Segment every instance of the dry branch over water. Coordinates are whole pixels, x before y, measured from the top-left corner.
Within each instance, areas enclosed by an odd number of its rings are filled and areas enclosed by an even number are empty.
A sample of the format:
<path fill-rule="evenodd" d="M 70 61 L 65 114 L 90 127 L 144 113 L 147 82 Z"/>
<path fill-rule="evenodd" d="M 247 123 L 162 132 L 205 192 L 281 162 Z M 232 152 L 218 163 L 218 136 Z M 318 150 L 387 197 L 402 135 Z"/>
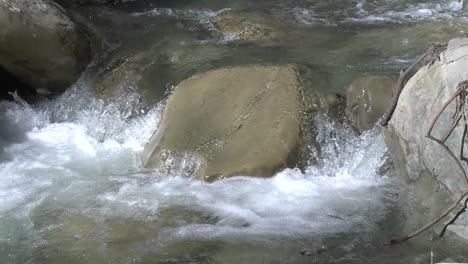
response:
<path fill-rule="evenodd" d="M 380 123 L 382 126 L 386 126 L 390 120 L 397 105 L 399 97 L 404 86 L 409 78 L 409 75 L 418 65 L 427 60 L 434 57 L 438 59 L 438 55 L 435 53 L 438 48 L 447 46 L 447 43 L 433 43 L 431 47 L 411 65 L 404 71 L 402 70 L 396 83 L 393 90 L 393 95 L 389 105 L 385 113 L 384 114 Z"/>

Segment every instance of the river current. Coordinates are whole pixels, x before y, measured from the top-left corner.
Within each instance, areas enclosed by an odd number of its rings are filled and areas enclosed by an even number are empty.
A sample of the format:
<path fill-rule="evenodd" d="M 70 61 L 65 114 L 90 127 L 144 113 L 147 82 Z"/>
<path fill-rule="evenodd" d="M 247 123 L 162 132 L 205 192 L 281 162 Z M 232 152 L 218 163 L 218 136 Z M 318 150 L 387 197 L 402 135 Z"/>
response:
<path fill-rule="evenodd" d="M 313 157 L 305 170 L 287 169 L 268 179 L 239 176 L 211 183 L 202 182 L 188 177 L 186 172 L 198 164 L 189 157 L 169 162 L 156 171 L 142 168 L 140 157 L 143 148 L 159 122 L 164 104 L 164 100 L 143 110 L 132 101 L 138 94 L 127 93 L 127 99 L 104 103 L 91 92 L 92 79 L 88 71 L 60 97 L 30 105 L 13 93 L 14 101 L 0 101 L 0 263 L 426 263 L 431 247 L 413 245 L 391 248 L 384 244 L 391 236 L 399 234 L 398 211 L 395 206 L 399 187 L 387 162 L 388 154 L 379 126 L 359 136 L 346 122 L 340 122 L 319 111 L 308 116 L 316 131 L 316 138 L 321 146 L 320 160 L 316 163 Z M 272 16 L 286 19 L 305 28 L 311 25 L 332 28 L 366 27 L 384 22 L 384 28 L 402 24 L 423 23 L 448 19 L 464 23 L 465 17 L 460 13 L 464 2 L 454 1 L 370 1 L 350 1 L 350 8 L 339 8 L 338 1 L 259 1 L 257 10 L 268 10 Z M 226 52 L 242 53 L 243 44 L 235 45 L 235 38 L 223 35 L 210 24 L 208 17 L 224 10 L 252 8 L 252 2 L 246 1 L 205 2 L 201 4 L 169 4 L 160 8 L 133 5 L 127 19 L 157 19 L 165 21 L 181 20 L 178 30 L 190 32 L 212 32 L 208 40 L 177 41 L 181 45 L 216 47 L 203 56 L 178 65 L 174 78 L 194 72 L 199 65 L 229 64 L 232 59 Z M 384 67 L 375 67 L 383 58 L 376 58 L 368 64 L 350 63 L 354 76 L 362 72 L 395 72 L 414 57 L 390 58 Z M 267 61 L 272 48 L 262 47 L 243 54 L 248 62 L 255 53 Z M 285 58 L 270 58 L 270 61 L 295 59 L 306 47 L 286 48 Z M 328 56 L 320 66 L 322 71 L 343 71 Z M 337 42 L 350 32 L 338 30 L 332 40 Z M 313 257 L 301 256 L 301 249 L 313 253 Z M 299 60 L 305 60 L 318 55 L 312 52 Z M 339 90 L 344 81 L 336 81 L 334 90 Z M 446 250 L 445 257 L 455 251 Z"/>

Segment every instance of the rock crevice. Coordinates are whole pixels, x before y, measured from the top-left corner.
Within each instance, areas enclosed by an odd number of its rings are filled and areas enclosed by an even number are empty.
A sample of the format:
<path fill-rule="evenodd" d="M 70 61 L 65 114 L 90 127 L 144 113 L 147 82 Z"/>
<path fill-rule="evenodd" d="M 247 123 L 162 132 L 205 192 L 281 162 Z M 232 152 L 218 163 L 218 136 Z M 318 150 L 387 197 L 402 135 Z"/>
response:
<path fill-rule="evenodd" d="M 254 65 L 225 68 L 211 71 L 190 78 L 178 85 L 168 99 L 161 123 L 146 147 L 142 157 L 144 166 L 157 168 L 166 162 L 166 153 L 193 153 L 203 161 L 196 177 L 211 180 L 213 175 L 225 177 L 238 175 L 268 177 L 285 167 L 295 167 L 297 163 L 296 157 L 301 146 L 302 134 L 301 122 L 296 121 L 301 118 L 300 88 L 296 71 L 293 66 L 269 66 Z"/>

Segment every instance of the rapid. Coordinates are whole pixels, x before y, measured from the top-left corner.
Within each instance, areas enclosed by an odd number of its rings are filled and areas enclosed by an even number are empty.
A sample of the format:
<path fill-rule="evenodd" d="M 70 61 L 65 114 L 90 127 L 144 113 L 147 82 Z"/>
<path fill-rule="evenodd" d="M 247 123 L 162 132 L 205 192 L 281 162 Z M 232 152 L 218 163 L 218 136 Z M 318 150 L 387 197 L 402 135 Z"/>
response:
<path fill-rule="evenodd" d="M 209 183 L 189 178 L 189 172 L 198 166 L 198 161 L 189 157 L 169 161 L 156 171 L 142 168 L 140 155 L 162 116 L 164 100 L 146 109 L 138 106 L 139 93 L 129 91 L 124 98 L 107 103 L 96 97 L 91 88 L 93 81 L 92 74 L 88 71 L 60 97 L 30 105 L 13 92 L 11 101 L 0 101 L 0 263 L 296 263 L 423 263 L 431 250 L 430 246 L 412 244 L 390 248 L 384 243 L 399 233 L 398 188 L 380 126 L 358 135 L 347 122 L 338 120 L 321 111 L 307 114 L 321 148 L 318 152 L 311 146 L 310 161 L 304 170 L 285 169 L 269 179 L 240 176 Z M 133 5 L 127 19 L 145 24 L 153 18 L 172 26 L 174 20 L 181 20 L 174 27 L 192 39 L 182 41 L 166 32 L 157 32 L 164 37 L 163 52 L 179 63 L 166 78 L 168 87 L 205 67 L 251 62 L 255 56 L 258 61 L 303 63 L 317 57 L 319 71 L 330 71 L 332 91 L 343 92 L 342 84 L 363 72 L 389 72 L 394 75 L 425 48 L 402 45 L 403 56 L 387 60 L 380 57 L 333 61 L 336 53 L 323 55 L 324 42 L 335 48 L 356 34 L 355 28 L 367 28 L 377 26 L 384 28 L 449 19 L 461 23 L 467 22 L 462 13 L 463 1 L 401 1 L 397 0 L 337 1 L 258 1 L 257 7 L 245 1 L 207 1 L 206 6 L 193 3 L 186 8 L 176 1 L 164 7 L 150 8 Z M 285 46 L 278 50 L 270 47 L 251 47 L 246 44 L 237 44 L 232 36 L 224 35 L 211 25 L 208 18 L 227 9 L 253 8 L 306 29 L 317 26 L 328 31 L 320 42 L 306 38 L 293 47 Z M 116 35 L 126 38 L 116 50 L 136 44 L 123 32 L 116 30 Z M 179 47 L 190 47 L 196 51 L 188 55 L 174 50 L 174 43 Z M 445 255 L 459 254 L 457 250 L 440 246 Z M 313 257 L 301 256 L 301 250 L 313 252 Z M 206 39 L 190 36 L 194 32 L 200 32 Z M 342 74 L 345 68 L 350 68 L 350 76 Z"/>

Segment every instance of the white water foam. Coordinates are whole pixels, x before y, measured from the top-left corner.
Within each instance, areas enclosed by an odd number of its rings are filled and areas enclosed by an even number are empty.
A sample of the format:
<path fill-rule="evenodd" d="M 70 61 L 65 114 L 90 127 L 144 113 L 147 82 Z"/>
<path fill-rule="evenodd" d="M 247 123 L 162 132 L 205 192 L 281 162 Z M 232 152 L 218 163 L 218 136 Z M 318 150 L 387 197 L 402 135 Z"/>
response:
<path fill-rule="evenodd" d="M 334 26 L 340 23 L 412 23 L 419 22 L 436 21 L 444 19 L 450 19 L 466 21 L 466 16 L 463 15 L 463 1 L 453 0 L 447 1 L 425 2 L 410 4 L 404 1 L 392 0 L 382 1 L 360 0 L 353 6 L 349 7 L 347 4 L 344 9 L 339 3 L 331 2 L 328 8 L 323 7 L 324 3 L 319 2 L 315 5 L 291 8 L 290 10 L 283 10 L 281 16 L 286 16 L 294 17 L 299 24 L 310 25 L 322 24 Z M 316 9 L 323 10 L 319 13 Z"/>
<path fill-rule="evenodd" d="M 2 127 L 21 127 L 16 131 L 20 136 L 14 140 L 6 136 L 0 157 L 0 235 L 10 239 L 0 241 L 9 253 L 19 256 L 39 245 L 47 245 L 47 235 L 52 229 L 59 233 L 63 225 L 59 221 L 66 221 L 71 214 L 83 214 L 90 219 L 123 219 L 141 221 L 150 227 L 158 222 L 157 236 L 146 242 L 160 245 L 187 239 L 206 240 L 221 240 L 231 243 L 245 242 L 267 244 L 279 237 L 291 239 L 316 234 L 320 236 L 343 232 L 371 231 L 374 224 L 384 218 L 393 203 L 387 193 L 393 188 L 389 177 L 377 175 L 376 169 L 383 163 L 386 150 L 381 133 L 375 130 L 360 137 L 354 135 L 350 129 L 335 123 L 323 116 L 318 116 L 313 120 L 319 132 L 318 139 L 323 146 L 320 163 L 308 167 L 305 173 L 295 169 L 286 169 L 270 179 L 235 177 L 210 184 L 177 175 L 169 175 L 143 169 L 138 156 L 158 121 L 161 111 L 158 107 L 141 116 L 130 118 L 115 109 L 113 105 L 104 105 L 98 100 L 87 98 L 85 94 L 74 91 L 75 95 L 67 94 L 55 101 L 33 108 L 24 104 L 0 102 Z M 176 219 L 167 210 L 177 210 L 179 216 L 189 211 L 203 216 L 202 220 Z M 119 232 L 110 227 L 100 226 L 102 232 Z M 40 223 L 45 219 L 50 219 L 51 223 Z M 78 231 L 70 236 L 82 236 Z M 25 234 L 31 238 L 26 240 L 21 238 Z"/>
<path fill-rule="evenodd" d="M 231 10 L 230 8 L 226 8 L 216 11 L 208 9 L 202 9 L 198 10 L 192 9 L 183 9 L 161 8 L 155 8 L 149 11 L 132 13 L 131 16 L 139 17 L 142 16 L 172 18 L 179 20 L 185 20 L 192 21 L 197 24 L 202 26 L 206 29 L 222 37 L 221 40 L 223 42 L 227 42 L 232 40 L 232 36 L 226 35 L 220 31 L 211 23 L 210 18 L 218 15 L 224 12 Z M 191 30 L 190 26 L 188 29 Z M 195 28 L 192 29 L 195 30 Z"/>
<path fill-rule="evenodd" d="M 359 16 L 354 18 L 348 18 L 344 21 L 355 22 L 406 22 L 404 23 L 413 22 L 435 21 L 443 19 L 453 19 L 457 17 L 457 13 L 463 9 L 463 1 L 451 1 L 439 3 L 424 3 L 410 4 L 400 10 L 396 11 L 392 9 L 388 10 L 383 10 L 373 7 L 373 10 L 364 10 L 363 8 L 365 0 L 361 2 L 356 6 L 360 9 Z"/>

